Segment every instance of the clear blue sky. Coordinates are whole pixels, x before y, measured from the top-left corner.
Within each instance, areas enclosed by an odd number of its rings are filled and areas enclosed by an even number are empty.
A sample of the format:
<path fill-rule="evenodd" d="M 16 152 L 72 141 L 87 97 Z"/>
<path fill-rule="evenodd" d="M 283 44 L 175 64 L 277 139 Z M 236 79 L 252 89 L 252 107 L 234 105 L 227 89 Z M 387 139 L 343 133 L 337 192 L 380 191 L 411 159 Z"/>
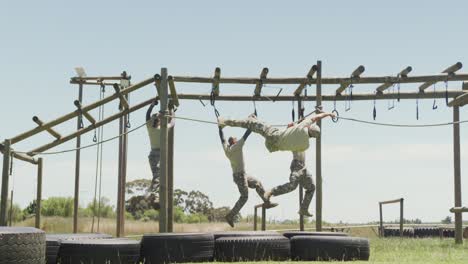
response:
<path fill-rule="evenodd" d="M 425 1 L 423 5 L 415 1 L 222 1 L 80 1 L 71 3 L 62 1 L 2 1 L 0 12 L 0 62 L 2 101 L 0 105 L 0 138 L 8 138 L 35 126 L 30 117 L 37 115 L 46 121 L 73 110 L 78 88 L 69 84 L 69 78 L 75 75 L 73 67 L 83 66 L 89 75 L 114 75 L 126 70 L 135 82 L 159 73 L 161 67 L 167 67 L 170 74 L 212 76 L 215 67 L 221 67 L 223 76 L 258 76 L 263 67 L 270 67 L 269 76 L 304 76 L 317 59 L 323 60 L 323 76 L 348 76 L 357 65 L 366 65 L 365 75 L 393 75 L 410 64 L 413 68 L 412 75 L 437 73 L 458 61 L 468 64 L 467 1 Z M 345 122 L 335 124 L 325 120 L 323 133 L 324 219 L 330 221 L 364 222 L 378 219 L 377 201 L 402 197 L 406 199 L 406 217 L 438 221 L 451 213 L 447 211 L 453 204 L 452 131 L 450 127 L 419 129 L 385 128 Z M 178 121 L 176 131 L 176 187 L 184 189 L 198 189 L 208 194 L 217 206 L 234 204 L 239 194 L 232 180 L 229 163 L 223 155 L 215 126 Z M 267 188 L 288 181 L 290 153 L 267 153 L 259 136 L 251 136 L 245 148 L 247 170 L 261 180 Z M 415 100 L 402 102 L 393 110 L 387 111 L 387 102 L 377 102 L 378 121 L 400 123 L 430 123 L 452 120 L 451 109 L 447 109 L 440 100 L 438 110 L 433 112 L 431 99 L 420 103 L 420 121 L 415 120 Z M 44 196 L 73 196 L 74 154 L 59 156 L 47 156 L 45 162 Z M 130 135 L 128 178 L 151 177 L 147 160 L 149 144 L 145 130 Z M 35 166 L 16 161 L 14 167 L 15 201 L 23 206 L 35 198 Z M 105 176 L 104 195 L 115 201 L 116 194 L 117 142 L 105 144 Z M 92 200 L 95 159 L 95 149 L 83 151 L 82 185 L 80 202 L 84 204 Z M 273 124 L 290 122 L 291 103 L 266 103 L 258 104 L 260 116 Z M 276 199 L 281 205 L 270 213 L 273 219 L 297 218 L 297 191 Z M 183 101 L 178 115 L 214 120 L 211 110 L 197 102 Z M 219 108 L 223 115 L 242 117 L 252 112 L 252 103 L 237 104 L 220 103 Z M 371 120 L 373 102 L 355 102 L 346 116 Z M 255 87 L 247 85 L 221 85 L 221 93 L 250 95 Z M 15 145 L 16 150 L 28 150 L 52 138 L 45 134 Z M 178 84 L 179 92 L 208 93 L 210 85 Z M 131 97 L 133 103 L 155 95 L 151 85 Z M 84 104 L 97 100 L 97 87 L 86 87 Z M 241 213 L 249 215 L 259 199 L 251 190 L 250 201 Z M 131 115 L 133 125 L 144 123 L 144 111 Z M 309 168 L 315 173 L 313 144 L 308 153 Z M 57 128 L 63 135 L 74 130 L 75 122 Z M 466 186 L 466 153 L 462 153 L 462 180 Z M 386 220 L 397 219 L 397 207 L 390 206 Z M 106 137 L 117 135 L 117 128 L 114 124 L 106 128 Z M 466 127 L 462 125 L 462 151 L 467 149 Z M 372 91 L 375 86 L 360 86 L 355 87 L 355 93 Z M 333 93 L 337 86 L 324 86 L 324 94 Z M 415 85 L 402 85 L 402 91 L 416 90 Z M 227 133 L 241 136 L 242 130 L 228 129 Z M 91 143 L 92 133 L 83 137 L 84 144 Z M 461 89 L 461 83 L 451 83 L 451 89 Z M 117 111 L 114 104 L 106 109 L 107 113 Z M 73 148 L 72 142 L 56 149 Z M 338 110 L 344 113 L 344 103 L 338 103 Z M 265 94 L 273 94 L 276 90 L 265 88 Z M 285 86 L 285 93 L 291 93 L 294 88 Z M 464 194 L 464 205 L 468 204 L 468 193 Z M 466 120 L 466 111 L 462 108 L 461 117 Z M 333 104 L 327 103 L 324 108 L 330 110 Z M 309 102 L 306 106 L 310 110 L 315 105 Z M 438 84 L 436 89 L 443 89 L 443 84 Z M 315 198 L 311 210 L 315 211 Z"/>

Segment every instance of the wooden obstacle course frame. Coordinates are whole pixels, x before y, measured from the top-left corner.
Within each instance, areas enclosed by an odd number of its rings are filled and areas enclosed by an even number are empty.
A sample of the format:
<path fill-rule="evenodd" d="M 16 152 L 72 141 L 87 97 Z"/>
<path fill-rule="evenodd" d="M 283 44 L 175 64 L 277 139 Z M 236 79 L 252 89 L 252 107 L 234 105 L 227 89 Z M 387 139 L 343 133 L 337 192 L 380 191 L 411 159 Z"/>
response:
<path fill-rule="evenodd" d="M 388 204 L 399 203 L 400 205 L 400 237 L 403 237 L 404 223 L 404 198 L 394 199 L 396 200 L 383 201 L 379 202 L 379 206 L 380 222 L 379 221 L 380 229 L 380 233 L 379 231 L 380 237 L 384 237 L 384 233 L 383 216 L 383 208 L 382 208 L 384 204 Z"/>
<path fill-rule="evenodd" d="M 338 85 L 377 84 L 381 86 L 391 84 L 419 83 L 459 81 L 468 81 L 468 74 L 454 74 L 463 66 L 458 63 L 446 69 L 443 74 L 429 75 L 408 76 L 409 70 L 408 66 L 396 76 L 362 76 L 365 69 L 363 65 L 354 70 L 350 77 L 322 77 L 322 64 L 319 60 L 313 73 L 313 66 L 306 77 L 278 78 L 268 78 L 264 67 L 259 78 L 221 77 L 221 68 L 216 68 L 214 77 L 173 76 L 171 82 L 175 86 L 176 82 L 194 83 L 208 83 L 219 89 L 219 85 L 227 83 L 256 85 L 254 96 L 231 96 L 217 95 L 215 100 L 224 101 L 265 101 L 269 100 L 261 95 L 261 87 L 266 84 L 293 84 L 298 86 L 293 96 L 277 96 L 274 101 L 293 101 L 299 98 L 303 101 L 315 101 L 318 107 L 325 101 L 342 101 L 348 99 L 336 92 L 330 96 L 321 94 L 322 85 Z M 77 138 L 75 182 L 75 200 L 79 196 L 76 191 L 79 185 L 79 170 L 80 136 L 96 128 L 107 124 L 126 115 L 150 104 L 154 98 L 123 110 L 88 127 L 80 128 L 78 123 L 77 131 L 47 144 L 33 149 L 26 154 L 14 152 L 11 146 L 44 131 L 47 131 L 58 125 L 77 117 L 79 123 L 82 119 L 82 114 L 117 99 L 123 102 L 122 97 L 150 84 L 155 83 L 159 96 L 163 80 L 167 89 L 167 77 L 163 78 L 158 74 L 155 76 L 120 90 L 118 92 L 86 106 L 81 107 L 81 111 L 77 110 L 11 138 L 8 145 L 4 144 L 1 149 L 4 154 L 4 163 L 9 160 L 9 153 L 13 153 L 13 157 L 34 164 L 38 164 L 33 155 L 39 154 L 49 149 L 75 138 Z M 414 92 L 403 92 L 396 94 L 382 92 L 377 94 L 353 93 L 353 100 L 358 101 L 396 99 L 429 99 L 450 97 L 455 99 L 450 106 L 454 106 L 454 120 L 459 120 L 459 108 L 465 100 L 460 100 L 467 96 L 467 84 L 463 83 L 463 89 L 444 92 L 426 92 L 424 88 Z M 322 213 L 321 160 L 321 141 L 319 138 L 316 145 L 316 187 L 316 212 L 317 220 L 316 226 L 317 230 L 321 231 Z M 70 82 L 79 85 L 79 93 L 82 97 L 82 90 L 84 85 L 100 85 L 105 84 L 114 85 L 113 81 L 121 81 L 125 76 L 112 76 L 108 77 L 73 77 Z M 460 162 L 455 162 L 455 196 L 456 204 L 461 198 L 460 175 Z M 460 156 L 459 124 L 454 122 L 454 158 Z M 201 100 L 209 99 L 211 95 L 201 94 L 178 94 L 177 99 L 184 100 Z M 316 85 L 316 95 L 308 96 L 301 96 L 296 93 L 306 85 Z M 4 215 L 3 206 L 7 202 L 2 199 L 0 206 L 0 224 L 2 224 Z M 9 164 L 4 165 L 2 180 L 6 181 Z M 168 145 L 167 141 L 162 141 L 162 145 Z M 9 195 L 2 192 L 2 198 Z M 168 208 L 162 208 L 167 214 Z M 166 207 L 173 207 L 170 203 Z M 456 223 L 460 222 L 456 216 Z M 317 77 L 312 77 L 315 72 Z M 168 156 L 165 152 L 162 156 Z M 167 179 L 169 183 L 173 179 Z"/>

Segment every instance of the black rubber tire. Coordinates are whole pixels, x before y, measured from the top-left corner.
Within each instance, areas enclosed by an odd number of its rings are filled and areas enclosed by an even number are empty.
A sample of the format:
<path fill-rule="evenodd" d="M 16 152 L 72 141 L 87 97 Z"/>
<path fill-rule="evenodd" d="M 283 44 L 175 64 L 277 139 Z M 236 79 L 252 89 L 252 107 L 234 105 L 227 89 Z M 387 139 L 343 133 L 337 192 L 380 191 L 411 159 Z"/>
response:
<path fill-rule="evenodd" d="M 299 231 L 290 231 L 282 234 L 284 236 L 290 239 L 293 237 L 298 236 L 338 236 L 342 237 L 345 236 L 349 236 L 349 234 L 342 232 L 317 232 Z"/>
<path fill-rule="evenodd" d="M 281 236 L 281 234 L 277 232 L 271 231 L 224 231 L 220 232 L 215 232 L 213 233 L 215 240 L 219 238 L 228 237 L 237 237 L 262 236 Z"/>
<path fill-rule="evenodd" d="M 0 264 L 23 263 L 32 263 L 45 264 L 45 232 L 36 228 L 26 227 L 0 227 Z"/>
<path fill-rule="evenodd" d="M 237 261 L 282 261 L 290 259 L 290 240 L 282 236 L 247 236 L 245 237 L 228 237 L 218 238 L 215 242 L 215 260 L 228 262 Z"/>
<path fill-rule="evenodd" d="M 71 240 L 90 239 L 105 239 L 112 238 L 112 236 L 107 234 L 97 233 L 81 233 L 77 234 L 46 234 L 46 264 L 56 264 L 57 262 L 61 241 Z"/>
<path fill-rule="evenodd" d="M 327 260 L 325 261 L 332 260 L 344 261 L 355 260 L 368 260 L 370 255 L 369 243 L 368 239 L 355 237 L 323 236 L 296 236 L 291 239 L 291 258 L 294 260 L 308 261 Z"/>
<path fill-rule="evenodd" d="M 213 234 L 192 233 L 162 233 L 158 234 L 145 234 L 142 239 L 141 244 L 141 261 L 144 263 L 153 264 L 158 263 L 205 262 L 213 260 L 214 254 L 214 238 Z"/>
<path fill-rule="evenodd" d="M 59 256 L 59 263 L 64 264 L 113 263 L 126 264 L 138 264 L 140 257 L 140 242 L 135 240 L 111 238 L 109 239 L 94 239 L 72 240 L 65 240 L 61 242 Z"/>

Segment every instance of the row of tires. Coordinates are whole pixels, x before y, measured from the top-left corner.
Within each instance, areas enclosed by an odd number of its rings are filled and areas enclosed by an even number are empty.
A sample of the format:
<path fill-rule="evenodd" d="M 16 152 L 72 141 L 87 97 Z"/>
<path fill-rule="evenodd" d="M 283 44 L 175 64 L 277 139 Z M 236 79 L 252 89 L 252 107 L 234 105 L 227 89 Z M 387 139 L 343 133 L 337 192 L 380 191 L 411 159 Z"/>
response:
<path fill-rule="evenodd" d="M 367 239 L 350 237 L 343 233 L 289 232 L 282 235 L 275 232 L 223 232 L 211 234 L 193 233 L 172 233 L 144 235 L 141 241 L 112 238 L 108 235 L 102 234 L 76 234 L 46 235 L 43 231 L 32 228 L 0 228 L 0 264 L 21 263 L 75 264 L 92 263 L 160 263 L 200 262 L 219 261 L 282 261 L 291 259 L 308 261 L 315 260 L 369 260 L 369 243 Z"/>
<path fill-rule="evenodd" d="M 406 237 L 422 238 L 427 237 L 444 237 L 451 238 L 455 237 L 455 231 L 452 229 L 443 228 L 435 227 L 411 227 L 403 229 L 403 236 Z M 390 227 L 392 228 L 384 228 L 384 237 L 400 237 L 400 228 Z"/>

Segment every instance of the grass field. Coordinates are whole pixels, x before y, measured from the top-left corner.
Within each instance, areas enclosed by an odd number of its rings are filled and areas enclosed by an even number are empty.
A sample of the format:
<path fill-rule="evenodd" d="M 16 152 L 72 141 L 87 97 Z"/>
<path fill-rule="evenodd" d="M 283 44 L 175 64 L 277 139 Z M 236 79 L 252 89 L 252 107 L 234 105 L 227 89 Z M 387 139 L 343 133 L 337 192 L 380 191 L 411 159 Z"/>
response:
<path fill-rule="evenodd" d="M 468 240 L 463 246 L 455 245 L 454 239 L 444 239 L 434 238 L 430 239 L 392 238 L 381 239 L 377 237 L 376 230 L 367 227 L 352 229 L 350 232 L 352 236 L 358 236 L 370 238 L 371 254 L 370 262 L 351 262 L 354 263 L 426 263 L 430 264 L 443 263 L 468 263 Z M 72 230 L 72 218 L 48 217 L 44 217 L 41 228 L 49 233 L 70 233 Z M 224 223 L 201 223 L 199 224 L 175 224 L 175 232 L 202 232 L 232 230 Z M 126 235 L 138 235 L 146 233 L 154 233 L 158 232 L 158 226 L 157 222 L 148 222 L 132 221 L 128 220 L 126 223 Z M 115 233 L 115 219 L 102 219 L 100 232 L 111 234 Z M 88 218 L 80 218 L 79 232 L 91 232 L 91 227 L 92 219 Z M 286 225 L 269 225 L 268 229 L 294 229 L 298 226 Z M 243 223 L 236 226 L 236 230 L 252 230 L 252 224 Z M 16 224 L 22 226 L 34 226 L 34 220 L 30 219 L 23 222 Z M 331 263 L 329 262 L 312 262 L 315 263 Z M 251 262 L 260 264 L 263 262 Z M 290 262 L 298 264 L 302 262 Z"/>

